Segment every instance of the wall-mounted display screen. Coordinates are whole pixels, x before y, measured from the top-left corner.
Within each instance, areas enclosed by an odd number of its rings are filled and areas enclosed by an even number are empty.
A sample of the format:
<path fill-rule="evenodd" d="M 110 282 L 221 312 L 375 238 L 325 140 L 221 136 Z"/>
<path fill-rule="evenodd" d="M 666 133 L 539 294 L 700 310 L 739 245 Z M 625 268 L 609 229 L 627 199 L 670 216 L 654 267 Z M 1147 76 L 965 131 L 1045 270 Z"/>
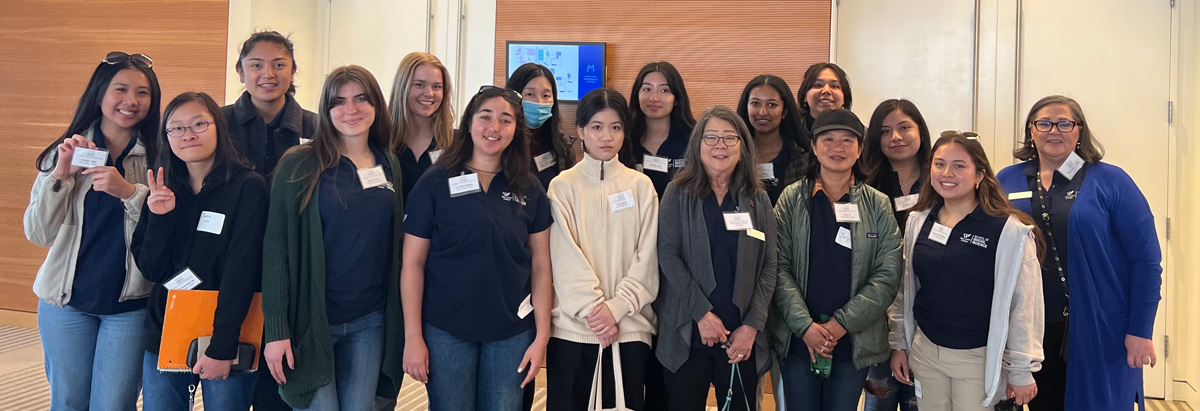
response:
<path fill-rule="evenodd" d="M 522 64 L 532 62 L 546 66 L 551 70 L 555 78 L 558 91 L 557 100 L 562 101 L 577 101 L 588 92 L 605 86 L 606 61 L 605 56 L 606 43 L 600 43 L 520 41 L 507 41 L 507 51 L 506 80 Z"/>

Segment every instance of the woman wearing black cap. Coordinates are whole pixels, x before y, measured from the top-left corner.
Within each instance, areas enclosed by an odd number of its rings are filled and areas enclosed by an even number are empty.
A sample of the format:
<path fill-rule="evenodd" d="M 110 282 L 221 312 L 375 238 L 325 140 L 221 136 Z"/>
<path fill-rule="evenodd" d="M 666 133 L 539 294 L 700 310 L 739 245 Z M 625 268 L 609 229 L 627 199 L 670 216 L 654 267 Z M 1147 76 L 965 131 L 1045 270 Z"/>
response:
<path fill-rule="evenodd" d="M 846 410 L 855 409 L 869 366 L 887 360 L 889 356 L 885 310 L 895 297 L 900 277 L 901 239 L 888 197 L 867 185 L 857 162 L 862 150 L 864 126 L 850 110 L 834 109 L 823 114 L 815 120 L 805 176 L 784 190 L 775 207 L 779 223 L 778 279 L 767 329 L 775 339 L 776 356 L 779 360 L 788 409 L 817 410 Z"/>

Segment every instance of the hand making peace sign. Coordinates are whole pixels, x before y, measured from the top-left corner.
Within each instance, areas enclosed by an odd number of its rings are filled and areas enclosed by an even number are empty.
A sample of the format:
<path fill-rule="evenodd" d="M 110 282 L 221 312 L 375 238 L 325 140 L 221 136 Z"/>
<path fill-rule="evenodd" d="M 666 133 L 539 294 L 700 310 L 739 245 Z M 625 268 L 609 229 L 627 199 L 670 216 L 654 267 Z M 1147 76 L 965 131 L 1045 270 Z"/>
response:
<path fill-rule="evenodd" d="M 157 179 L 153 169 L 147 170 L 147 179 L 150 191 L 150 194 L 146 201 L 149 209 L 153 214 L 162 215 L 172 211 L 175 207 L 175 193 L 164 184 L 165 176 L 165 171 L 159 166 Z"/>

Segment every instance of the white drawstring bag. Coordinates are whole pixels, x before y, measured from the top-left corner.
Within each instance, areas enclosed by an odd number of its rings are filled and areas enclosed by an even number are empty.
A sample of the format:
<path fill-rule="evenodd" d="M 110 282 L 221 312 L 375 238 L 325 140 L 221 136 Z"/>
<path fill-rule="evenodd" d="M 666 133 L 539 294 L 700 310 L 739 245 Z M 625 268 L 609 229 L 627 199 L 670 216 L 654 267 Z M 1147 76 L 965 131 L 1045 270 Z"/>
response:
<path fill-rule="evenodd" d="M 633 411 L 625 406 L 625 400 L 622 371 L 620 358 L 619 343 L 613 343 L 611 352 L 613 367 L 615 402 L 615 408 L 603 408 L 603 392 L 602 388 L 603 376 L 602 369 L 603 349 L 599 349 L 596 363 L 591 391 L 589 398 L 588 411 Z"/>

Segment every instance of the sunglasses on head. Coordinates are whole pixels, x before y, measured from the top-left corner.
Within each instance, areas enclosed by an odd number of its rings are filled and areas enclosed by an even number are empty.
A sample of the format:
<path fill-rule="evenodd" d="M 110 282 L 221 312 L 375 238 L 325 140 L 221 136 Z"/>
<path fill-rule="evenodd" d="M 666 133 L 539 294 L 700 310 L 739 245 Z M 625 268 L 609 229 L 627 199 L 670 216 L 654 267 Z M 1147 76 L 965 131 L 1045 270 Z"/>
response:
<path fill-rule="evenodd" d="M 486 97 L 491 97 L 500 96 L 505 98 L 515 104 L 519 104 L 522 98 L 520 93 L 514 90 L 499 87 L 490 85 L 485 85 L 480 87 L 478 93 Z"/>
<path fill-rule="evenodd" d="M 144 54 L 130 54 L 119 51 L 113 51 L 108 53 L 102 62 L 111 65 L 121 64 L 132 59 L 133 64 L 145 68 L 153 68 L 153 63 L 152 59 Z"/>

